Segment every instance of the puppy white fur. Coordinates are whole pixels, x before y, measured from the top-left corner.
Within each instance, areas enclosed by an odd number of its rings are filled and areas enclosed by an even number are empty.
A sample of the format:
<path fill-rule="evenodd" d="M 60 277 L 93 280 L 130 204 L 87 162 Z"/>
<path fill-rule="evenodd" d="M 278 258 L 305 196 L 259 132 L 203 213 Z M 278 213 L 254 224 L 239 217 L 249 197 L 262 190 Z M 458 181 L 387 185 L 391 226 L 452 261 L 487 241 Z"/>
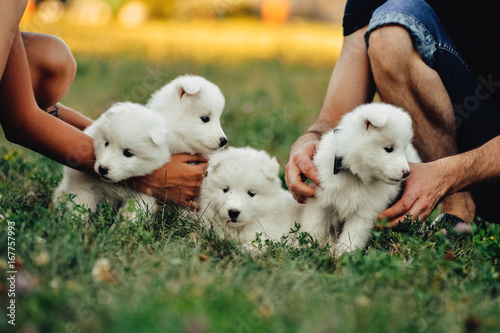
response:
<path fill-rule="evenodd" d="M 199 76 L 183 75 L 175 79 L 154 93 L 148 102 L 147 107 L 165 116 L 172 128 L 172 134 L 169 139 L 169 146 L 172 154 L 183 153 L 208 155 L 221 148 L 228 142 L 220 124 L 220 119 L 225 103 L 224 96 L 216 85 Z"/>
<path fill-rule="evenodd" d="M 270 156 L 265 152 L 248 147 L 244 148 L 230 148 L 213 154 L 210 159 L 207 175 L 202 185 L 201 196 L 201 212 L 206 223 L 211 224 L 220 236 L 227 235 L 236 237 L 246 249 L 253 250 L 252 241 L 256 239 L 256 233 L 262 233 L 262 240 L 266 239 L 279 240 L 282 235 L 288 234 L 294 223 L 301 207 L 293 198 L 289 192 L 283 189 L 279 175 L 279 165 L 275 158 Z"/>
<path fill-rule="evenodd" d="M 376 217 L 394 201 L 400 192 L 403 182 L 410 174 L 408 162 L 420 162 L 419 157 L 411 143 L 413 134 L 411 120 L 408 114 L 401 109 L 391 105 L 380 103 L 374 103 L 360 106 L 344 116 L 336 129 L 325 134 L 322 138 L 313 161 L 318 170 L 320 183 L 316 193 L 316 198 L 308 199 L 302 220 L 303 231 L 307 231 L 320 240 L 329 240 L 331 233 L 336 242 L 332 244 L 336 255 L 362 248 L 366 245 L 370 235 L 370 230 L 376 221 Z"/>
<path fill-rule="evenodd" d="M 144 210 L 153 210 L 157 201 L 152 197 L 132 190 L 120 185 L 119 182 L 132 177 L 147 175 L 170 160 L 170 153 L 168 146 L 169 127 L 164 117 L 141 105 L 127 102 L 115 104 L 87 128 L 83 132 L 95 139 L 93 143 L 96 160 L 94 167 L 95 175 L 90 175 L 65 166 L 63 172 L 63 179 L 54 194 L 54 200 L 58 200 L 62 194 L 75 194 L 74 203 L 83 205 L 94 212 L 100 203 L 108 202 L 116 209 L 122 208 L 123 211 L 128 206 L 127 199 L 134 199 L 138 207 Z"/>

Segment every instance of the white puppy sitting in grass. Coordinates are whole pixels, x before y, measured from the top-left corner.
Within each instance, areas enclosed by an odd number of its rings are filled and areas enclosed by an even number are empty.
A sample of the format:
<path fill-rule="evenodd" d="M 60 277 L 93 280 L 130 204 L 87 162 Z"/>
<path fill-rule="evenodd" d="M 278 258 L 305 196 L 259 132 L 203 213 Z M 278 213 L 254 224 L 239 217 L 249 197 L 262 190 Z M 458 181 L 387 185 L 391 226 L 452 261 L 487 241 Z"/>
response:
<path fill-rule="evenodd" d="M 183 153 L 208 155 L 221 148 L 228 142 L 220 124 L 220 119 L 225 103 L 224 96 L 216 85 L 199 76 L 185 75 L 176 78 L 154 93 L 147 104 L 147 107 L 162 114 L 168 121 L 172 128 L 172 134 L 169 139 L 169 147 L 172 154 Z"/>
<path fill-rule="evenodd" d="M 252 243 L 256 238 L 256 233 L 262 233 L 261 240 L 270 239 L 278 242 L 282 235 L 287 235 L 294 226 L 301 205 L 296 202 L 288 191 L 283 190 L 279 174 L 279 165 L 275 158 L 271 158 L 266 152 L 257 150 L 249 147 L 243 148 L 230 148 L 213 154 L 210 160 L 206 178 L 202 184 L 201 195 L 201 212 L 203 220 L 214 228 L 219 235 L 223 236 L 227 235 L 237 238 L 246 249 L 254 250 Z"/>
<path fill-rule="evenodd" d="M 420 162 L 419 157 L 411 143 L 413 134 L 411 118 L 405 111 L 394 106 L 382 103 L 373 103 L 359 106 L 342 118 L 337 128 L 325 134 L 322 138 L 313 161 L 318 170 L 320 185 L 316 192 L 316 197 L 307 200 L 302 220 L 303 231 L 307 231 L 320 240 L 328 240 L 333 233 L 333 249 L 337 256 L 366 246 L 378 214 L 390 206 L 401 191 L 402 183 L 410 174 L 408 162 Z"/>
<path fill-rule="evenodd" d="M 94 167 L 95 175 L 90 175 L 65 166 L 63 172 L 63 179 L 54 194 L 54 201 L 59 199 L 63 194 L 74 194 L 74 203 L 84 206 L 92 211 L 96 210 L 99 204 L 105 202 L 111 204 L 114 209 L 118 209 L 124 213 L 128 213 L 127 208 L 130 200 L 135 201 L 137 207 L 145 211 L 154 211 L 156 204 L 155 198 L 135 191 L 119 184 L 124 180 L 133 177 L 147 175 L 160 167 L 170 160 L 171 155 L 168 147 L 169 127 L 165 118 L 141 105 L 127 102 L 125 103 L 116 103 L 87 128 L 83 132 L 94 139 L 94 149 L 96 160 Z M 134 212 L 129 217 L 134 218 Z"/>

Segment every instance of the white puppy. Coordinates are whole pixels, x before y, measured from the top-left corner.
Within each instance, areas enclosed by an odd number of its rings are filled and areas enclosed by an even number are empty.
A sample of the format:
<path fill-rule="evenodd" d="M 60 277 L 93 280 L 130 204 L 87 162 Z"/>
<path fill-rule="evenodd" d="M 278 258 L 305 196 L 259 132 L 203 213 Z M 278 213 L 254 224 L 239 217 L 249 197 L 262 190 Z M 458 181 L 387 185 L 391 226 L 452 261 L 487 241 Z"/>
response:
<path fill-rule="evenodd" d="M 400 192 L 403 182 L 410 174 L 408 162 L 420 162 L 419 157 L 411 143 L 413 134 L 411 120 L 408 114 L 401 109 L 391 105 L 380 103 L 360 105 L 342 118 L 337 128 L 325 134 L 322 138 L 313 161 L 318 170 L 320 185 L 316 193 L 316 198 L 308 199 L 306 205 L 302 220 L 303 231 L 309 232 L 318 239 L 327 240 L 332 232 L 335 240 L 334 249 L 336 255 L 362 248 L 366 245 L 370 235 L 370 230 L 374 225 L 377 215 L 387 208 L 396 198 Z"/>
<path fill-rule="evenodd" d="M 220 119 L 225 103 L 224 96 L 216 85 L 199 76 L 184 75 L 175 79 L 154 93 L 147 104 L 147 107 L 164 115 L 173 129 L 169 141 L 169 146 L 172 154 L 183 153 L 208 155 L 221 148 L 228 142 L 220 124 Z"/>
<path fill-rule="evenodd" d="M 169 133 L 169 128 L 164 117 L 140 104 L 128 103 L 116 103 L 87 128 L 83 132 L 95 139 L 93 143 L 96 160 L 94 167 L 95 176 L 84 173 L 65 166 L 63 172 L 63 179 L 54 194 L 54 200 L 58 200 L 62 194 L 75 194 L 74 203 L 83 205 L 94 212 L 100 203 L 108 202 L 116 209 L 126 209 L 129 199 L 135 200 L 138 207 L 145 210 L 153 210 L 157 201 L 152 197 L 132 190 L 120 185 L 121 181 L 133 177 L 147 175 L 170 160 L 170 153 L 167 145 Z"/>
<path fill-rule="evenodd" d="M 275 158 L 271 158 L 266 152 L 253 149 L 249 147 L 243 148 L 231 148 L 216 153 L 210 158 L 207 176 L 202 184 L 201 197 L 201 212 L 205 221 L 213 226 L 220 236 L 227 235 L 235 237 L 243 244 L 246 249 L 252 250 L 252 241 L 256 239 L 256 233 L 262 233 L 262 240 L 266 239 L 279 240 L 281 236 L 289 233 L 290 229 L 294 227 L 295 217 L 299 215 L 300 205 L 293 198 L 289 192 L 284 190 L 279 175 L 279 165 Z"/>

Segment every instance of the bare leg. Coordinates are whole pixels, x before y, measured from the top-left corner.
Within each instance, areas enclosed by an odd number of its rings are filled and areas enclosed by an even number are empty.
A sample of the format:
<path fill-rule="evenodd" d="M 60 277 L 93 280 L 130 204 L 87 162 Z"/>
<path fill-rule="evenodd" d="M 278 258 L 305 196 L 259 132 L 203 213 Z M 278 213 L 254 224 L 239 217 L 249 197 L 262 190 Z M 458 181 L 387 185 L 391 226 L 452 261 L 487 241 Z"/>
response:
<path fill-rule="evenodd" d="M 395 25 L 381 28 L 374 31 L 370 34 L 368 54 L 374 79 L 379 93 L 383 101 L 402 107 L 412 115 L 415 136 L 414 144 L 424 162 L 431 161 L 457 153 L 454 128 L 455 120 L 451 101 L 443 84 L 437 72 L 426 65 L 415 50 L 409 34 L 404 28 Z M 441 204 L 441 211 L 452 214 L 468 222 L 473 220 L 475 213 L 475 206 L 469 192 L 459 192 L 445 198 Z"/>
<path fill-rule="evenodd" d="M 76 73 L 76 62 L 66 44 L 61 40 L 54 36 L 36 33 L 22 32 L 22 38 L 28 60 L 35 98 L 40 108 L 45 109 L 50 107 L 57 103 L 65 96 L 73 81 Z"/>
<path fill-rule="evenodd" d="M 76 62 L 68 46 L 60 39 L 54 36 L 36 33 L 22 32 L 22 37 L 29 66 L 34 96 L 39 107 L 54 116 L 82 130 L 91 124 L 92 120 L 86 117 L 74 110 L 58 103 L 67 93 L 74 79 L 77 67 Z"/>
<path fill-rule="evenodd" d="M 28 2 L 28 0 L 2 0 L 0 3 L 1 10 L 0 31 L 0 80 L 2 78 L 12 45 L 18 30 L 18 26 Z"/>

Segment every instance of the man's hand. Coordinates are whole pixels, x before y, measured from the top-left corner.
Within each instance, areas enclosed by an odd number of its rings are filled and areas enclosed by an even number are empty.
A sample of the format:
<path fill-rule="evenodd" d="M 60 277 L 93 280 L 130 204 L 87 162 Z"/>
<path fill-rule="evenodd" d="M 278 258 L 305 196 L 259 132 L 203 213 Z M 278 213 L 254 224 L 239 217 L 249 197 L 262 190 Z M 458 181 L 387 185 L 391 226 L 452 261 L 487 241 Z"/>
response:
<path fill-rule="evenodd" d="M 387 217 L 388 226 L 385 227 L 393 227 L 398 225 L 400 221 L 404 221 L 405 216 L 410 213 L 414 221 L 417 217 L 421 221 L 426 220 L 433 210 L 447 194 L 449 189 L 447 185 L 449 178 L 442 162 L 438 160 L 430 163 L 417 163 L 419 164 L 410 163 L 411 174 L 406 181 L 405 189 L 402 198 L 391 207 L 380 214 L 377 219 L 382 220 Z"/>
<path fill-rule="evenodd" d="M 318 139 L 302 136 L 292 148 L 289 160 L 285 168 L 285 180 L 290 191 L 297 202 L 304 204 L 307 198 L 314 197 L 315 193 L 315 188 L 305 184 L 305 180 L 309 179 L 319 186 L 318 172 L 312 161 L 314 155 L 315 155 Z"/>
<path fill-rule="evenodd" d="M 194 200 L 200 193 L 200 186 L 203 180 L 205 172 L 208 166 L 208 160 L 200 155 L 178 154 L 172 155 L 171 160 L 162 167 L 156 170 L 151 174 L 141 177 L 130 179 L 138 191 L 151 195 L 162 201 L 170 201 L 180 205 L 192 208 L 197 208 L 197 204 Z"/>

